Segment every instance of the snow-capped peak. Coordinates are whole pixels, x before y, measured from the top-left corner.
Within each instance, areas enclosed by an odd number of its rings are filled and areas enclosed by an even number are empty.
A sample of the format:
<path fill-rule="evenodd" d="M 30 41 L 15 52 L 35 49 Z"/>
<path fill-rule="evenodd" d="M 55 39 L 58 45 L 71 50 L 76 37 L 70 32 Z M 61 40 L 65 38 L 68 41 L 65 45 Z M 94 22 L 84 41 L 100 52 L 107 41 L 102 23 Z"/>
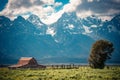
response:
<path fill-rule="evenodd" d="M 42 23 L 39 17 L 35 15 L 32 14 L 32 16 L 31 14 L 27 20 L 32 23 L 38 27 L 40 27 L 44 25 L 44 23 Z"/>

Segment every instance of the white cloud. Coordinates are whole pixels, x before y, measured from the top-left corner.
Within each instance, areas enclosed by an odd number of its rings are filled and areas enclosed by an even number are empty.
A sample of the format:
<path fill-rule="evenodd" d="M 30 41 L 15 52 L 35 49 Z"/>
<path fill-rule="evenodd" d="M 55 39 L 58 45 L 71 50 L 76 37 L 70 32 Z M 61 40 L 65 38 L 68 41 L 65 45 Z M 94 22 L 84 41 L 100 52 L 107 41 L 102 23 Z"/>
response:
<path fill-rule="evenodd" d="M 77 11 L 77 13 L 76 13 L 78 17 L 83 18 L 88 17 L 86 16 L 90 16 L 94 13 L 90 10 L 86 11 Z"/>
<path fill-rule="evenodd" d="M 55 1 L 53 0 L 41 0 L 46 4 L 47 4 L 51 5 L 55 3 Z"/>
<path fill-rule="evenodd" d="M 77 6 L 82 3 L 82 0 L 69 0 L 70 4 L 71 4 L 75 6 Z"/>
<path fill-rule="evenodd" d="M 94 15 L 100 17 L 98 18 L 102 18 L 102 20 L 109 20 L 116 15 L 120 13 L 120 7 L 119 6 L 120 0 L 84 0 L 81 5 L 78 6 L 76 11 L 77 11 L 78 16 L 83 17 Z"/>
<path fill-rule="evenodd" d="M 92 13 L 97 16 L 103 21 L 107 20 L 111 20 L 114 16 L 116 14 L 120 12 L 119 10 L 110 9 L 105 13 L 100 13 L 102 14 L 96 13 Z M 113 16 L 112 17 L 112 15 L 113 15 Z"/>
<path fill-rule="evenodd" d="M 62 2 L 57 2 L 53 5 L 56 7 L 63 5 L 62 4 Z"/>
<path fill-rule="evenodd" d="M 88 0 L 88 2 L 93 2 L 93 0 Z"/>
<path fill-rule="evenodd" d="M 62 3 L 60 2 L 56 2 L 53 0 L 9 0 L 9 1 L 5 9 L 1 12 L 0 11 L 0 15 L 3 15 L 8 17 L 12 20 L 13 20 L 19 15 L 23 16 L 24 18 L 28 18 L 30 14 L 34 14 L 38 16 L 45 24 L 51 24 L 55 22 L 61 17 L 64 12 L 65 11 L 61 10 L 57 12 L 56 13 L 55 7 L 58 7 L 62 5 Z M 45 8 L 44 5 L 47 5 Z"/>
<path fill-rule="evenodd" d="M 63 10 L 66 12 L 72 12 L 76 10 L 78 5 L 80 5 L 82 2 L 82 0 L 70 0 L 69 3 L 64 6 Z"/>
<path fill-rule="evenodd" d="M 50 6 L 43 8 L 44 12 L 47 13 L 53 13 L 54 11 L 54 9 Z"/>
<path fill-rule="evenodd" d="M 73 5 L 70 4 L 68 4 L 64 6 L 64 11 L 67 12 L 71 12 L 75 11 L 76 8 L 74 7 L 70 7 Z"/>
<path fill-rule="evenodd" d="M 77 10 L 76 12 L 77 16 L 81 18 L 85 18 L 89 16 L 94 15 L 96 16 L 103 21 L 107 20 L 111 20 L 114 16 L 109 16 L 112 15 L 119 13 L 119 10 L 117 10 L 111 9 L 107 11 L 109 12 L 103 13 L 96 13 L 89 9 L 88 11 L 82 11 L 84 10 L 81 11 Z"/>
<path fill-rule="evenodd" d="M 113 7 L 114 7 L 114 4 L 112 8 L 114 9 L 109 9 L 108 11 L 109 6 L 107 7 L 106 8 L 104 4 L 112 4 L 111 3 L 111 1 L 110 2 L 106 1 L 106 3 L 103 3 L 104 2 L 101 0 L 102 1 L 98 0 L 84 0 L 86 1 L 82 0 L 69 0 L 69 3 L 63 6 L 63 9 L 57 12 L 56 12 L 55 8 L 60 6 L 63 5 L 62 2 L 55 2 L 55 0 L 9 0 L 9 1 L 5 9 L 1 12 L 0 11 L 0 15 L 3 15 L 8 17 L 12 19 L 16 18 L 18 15 L 22 15 L 25 18 L 27 18 L 31 13 L 36 15 L 46 24 L 51 24 L 55 22 L 61 17 L 64 12 L 73 12 L 75 11 L 78 17 L 82 18 L 93 15 L 93 14 L 97 16 L 98 16 L 104 20 L 109 19 L 111 19 L 110 15 L 113 15 L 120 12 L 120 10 L 116 9 L 118 8 L 117 6 L 115 10 Z M 114 2 L 119 3 L 120 1 L 118 0 L 112 0 Z M 98 4 L 94 5 L 94 4 L 99 1 L 100 1 L 100 4 Z M 92 5 L 89 8 L 88 4 Z M 103 4 L 104 10 L 102 7 L 101 9 L 102 5 Z M 97 7 L 98 8 L 97 10 L 96 8 Z M 96 7 L 93 7 L 95 6 L 96 6 Z"/>
<path fill-rule="evenodd" d="M 8 17 L 12 19 L 16 18 L 17 15 L 25 14 L 25 13 L 32 12 L 36 14 L 42 14 L 44 11 L 42 5 L 42 3 L 39 4 L 39 5 L 34 2 L 36 1 L 38 0 L 36 0 L 33 2 L 30 0 L 31 1 L 26 0 L 22 1 L 24 0 L 9 0 L 9 1 L 5 9 L 1 12 L 0 11 L 0 15 L 3 15 Z M 25 16 L 27 15 L 23 15 Z M 24 2 L 25 1 L 27 2 Z"/>
<path fill-rule="evenodd" d="M 99 2 L 101 0 L 88 0 L 88 2 L 92 2 L 95 1 Z"/>
<path fill-rule="evenodd" d="M 53 13 L 49 16 L 44 16 L 44 18 L 41 18 L 42 22 L 46 23 L 44 24 L 48 24 L 48 25 L 53 23 L 57 21 L 62 15 L 64 13 L 63 10 L 58 11 L 60 12 Z"/>

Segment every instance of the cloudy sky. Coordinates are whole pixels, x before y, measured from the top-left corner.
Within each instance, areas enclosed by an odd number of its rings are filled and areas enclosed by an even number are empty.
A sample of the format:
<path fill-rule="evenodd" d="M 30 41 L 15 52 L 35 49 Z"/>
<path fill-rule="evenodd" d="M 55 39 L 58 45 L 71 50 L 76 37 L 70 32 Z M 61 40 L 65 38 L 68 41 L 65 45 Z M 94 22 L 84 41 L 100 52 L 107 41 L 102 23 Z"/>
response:
<path fill-rule="evenodd" d="M 118 14 L 120 14 L 120 0 L 0 0 L 0 16 L 4 16 L 3 15 L 8 17 L 12 20 L 13 20 L 18 16 L 20 15 L 24 17 L 25 18 L 29 17 L 32 14 L 34 14 L 40 17 L 40 18 L 44 23 L 49 24 L 56 22 L 61 16 L 64 12 L 76 12 L 77 16 L 81 18 L 83 18 L 87 16 L 94 15 L 95 15 L 103 19 L 103 20 L 110 19 L 114 16 Z"/>

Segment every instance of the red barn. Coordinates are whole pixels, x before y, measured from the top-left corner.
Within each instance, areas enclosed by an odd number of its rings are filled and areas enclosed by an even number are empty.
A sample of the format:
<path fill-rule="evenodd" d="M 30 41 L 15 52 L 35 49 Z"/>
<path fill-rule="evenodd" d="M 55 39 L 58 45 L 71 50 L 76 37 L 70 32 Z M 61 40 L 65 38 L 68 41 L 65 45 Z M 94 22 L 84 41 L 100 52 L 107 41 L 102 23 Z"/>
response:
<path fill-rule="evenodd" d="M 9 68 L 13 69 L 20 68 L 47 68 L 45 66 L 41 65 L 39 65 L 35 59 L 36 58 L 30 57 L 21 57 L 18 63 L 14 65 L 9 66 Z"/>

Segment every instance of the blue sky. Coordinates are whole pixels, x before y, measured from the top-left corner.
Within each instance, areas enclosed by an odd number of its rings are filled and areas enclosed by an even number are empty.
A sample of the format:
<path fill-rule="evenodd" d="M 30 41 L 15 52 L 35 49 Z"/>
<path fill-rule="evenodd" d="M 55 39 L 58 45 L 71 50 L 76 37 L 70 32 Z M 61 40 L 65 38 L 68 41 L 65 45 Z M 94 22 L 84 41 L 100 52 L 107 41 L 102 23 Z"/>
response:
<path fill-rule="evenodd" d="M 46 24 L 51 24 L 55 22 L 61 17 L 63 13 L 68 12 L 66 13 L 72 12 L 76 12 L 76 15 L 81 18 L 84 18 L 88 16 L 95 15 L 102 19 L 103 20 L 109 20 L 113 17 L 118 14 L 120 14 L 120 0 L 0 0 L 0 15 L 3 15 L 8 17 L 12 20 L 16 18 L 19 15 L 24 16 L 22 17 L 27 18 L 32 14 L 34 14 L 38 16 L 42 21 L 43 22 Z"/>
<path fill-rule="evenodd" d="M 69 0 L 55 0 L 55 2 L 62 2 L 65 6 L 65 4 L 69 3 Z"/>
<path fill-rule="evenodd" d="M 8 2 L 8 0 L 0 0 L 0 11 L 2 11 L 5 7 L 5 6 Z"/>
<path fill-rule="evenodd" d="M 55 0 L 55 2 L 61 2 L 63 4 L 55 9 L 57 10 L 55 11 L 58 11 L 63 8 L 63 6 L 67 4 L 68 2 L 69 4 L 69 0 Z"/>

